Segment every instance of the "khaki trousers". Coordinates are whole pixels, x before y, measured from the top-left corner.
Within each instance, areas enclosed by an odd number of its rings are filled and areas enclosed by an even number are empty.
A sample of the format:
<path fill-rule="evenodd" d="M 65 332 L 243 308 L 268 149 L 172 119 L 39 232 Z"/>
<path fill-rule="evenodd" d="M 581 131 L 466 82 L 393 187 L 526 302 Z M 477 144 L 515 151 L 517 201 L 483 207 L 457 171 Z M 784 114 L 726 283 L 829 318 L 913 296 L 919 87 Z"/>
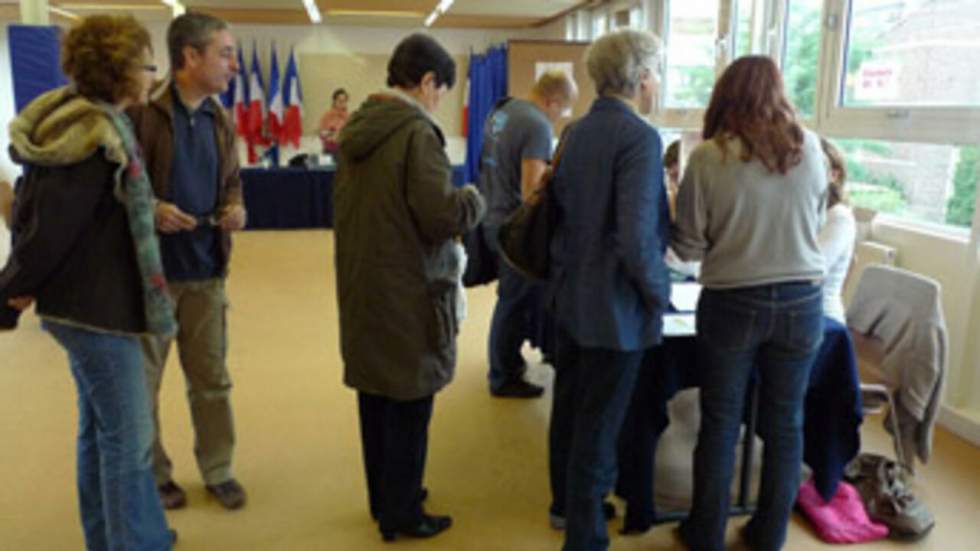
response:
<path fill-rule="evenodd" d="M 232 385 L 226 364 L 227 335 L 226 326 L 227 303 L 223 278 L 200 281 L 170 283 L 170 291 L 175 301 L 178 330 L 176 338 L 181 367 L 184 373 L 195 436 L 194 452 L 202 478 L 209 485 L 219 484 L 232 478 L 231 466 L 235 437 L 229 396 Z M 163 446 L 159 418 L 159 394 L 163 372 L 173 338 L 143 337 L 141 341 L 148 388 L 151 401 L 155 432 L 153 451 L 153 470 L 157 485 L 172 479 L 172 464 Z"/>

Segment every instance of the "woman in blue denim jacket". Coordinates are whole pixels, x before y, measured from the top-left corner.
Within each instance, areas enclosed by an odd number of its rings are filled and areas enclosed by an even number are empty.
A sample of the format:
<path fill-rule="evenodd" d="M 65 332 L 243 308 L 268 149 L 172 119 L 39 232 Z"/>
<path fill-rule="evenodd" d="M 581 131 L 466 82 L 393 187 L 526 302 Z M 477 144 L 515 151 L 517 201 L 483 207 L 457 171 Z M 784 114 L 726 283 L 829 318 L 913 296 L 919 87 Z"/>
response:
<path fill-rule="evenodd" d="M 661 342 L 661 316 L 669 300 L 669 277 L 663 260 L 669 221 L 663 182 L 662 147 L 658 132 L 640 116 L 650 113 L 657 90 L 658 39 L 646 32 L 622 31 L 597 39 L 587 54 L 588 69 L 598 95 L 588 114 L 568 132 L 559 167 L 550 185 L 562 216 L 552 244 L 552 279 L 557 330 L 555 391 L 550 429 L 550 469 L 553 498 L 550 512 L 553 526 L 566 528 L 565 551 L 607 550 L 608 542 L 602 501 L 615 479 L 615 444 L 644 352 Z"/>
<path fill-rule="evenodd" d="M 817 237 L 827 191 L 827 175 L 818 137 L 800 126 L 793 108 L 784 95 L 781 75 L 769 57 L 755 56 L 736 59 L 717 82 L 705 118 L 702 143 L 692 151 L 680 188 L 672 247 L 685 260 L 703 259 L 701 281 L 704 286 L 697 309 L 697 340 L 700 375 L 702 419 L 694 465 L 694 504 L 689 518 L 681 527 L 681 536 L 693 551 L 723 550 L 736 445 L 751 374 L 757 370 L 760 389 L 759 429 L 765 445 L 758 509 L 740 534 L 754 551 L 780 550 L 785 540 L 787 522 L 801 479 L 803 402 L 808 375 L 823 335 L 821 283 L 825 269 Z"/>

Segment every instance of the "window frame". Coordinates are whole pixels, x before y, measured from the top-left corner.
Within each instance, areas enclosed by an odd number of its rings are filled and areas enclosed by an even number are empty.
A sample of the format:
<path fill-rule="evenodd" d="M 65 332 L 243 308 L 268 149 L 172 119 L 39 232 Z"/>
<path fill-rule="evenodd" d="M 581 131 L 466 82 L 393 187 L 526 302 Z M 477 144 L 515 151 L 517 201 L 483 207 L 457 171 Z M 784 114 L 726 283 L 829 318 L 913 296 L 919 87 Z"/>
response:
<path fill-rule="evenodd" d="M 849 16 L 855 0 L 825 0 L 822 22 L 823 44 L 821 50 L 821 72 L 818 76 L 818 126 L 821 131 L 835 137 L 876 139 L 958 145 L 970 145 L 980 142 L 980 106 L 970 107 L 895 105 L 884 107 L 848 107 L 843 105 L 843 89 L 846 70 L 845 62 L 850 25 Z"/>
<path fill-rule="evenodd" d="M 651 119 L 660 126 L 685 129 L 699 128 L 703 123 L 705 108 L 695 108 L 667 107 L 666 102 L 666 90 L 669 85 L 667 80 L 670 33 L 670 8 L 671 0 L 649 0 L 648 4 L 657 9 L 651 9 L 647 17 L 649 27 L 661 40 L 666 53 L 660 60 L 660 91 Z M 716 25 L 715 42 L 715 75 L 718 76 L 720 32 L 723 26 L 719 18 Z M 735 0 L 719 0 L 719 13 L 715 16 L 720 18 L 723 7 Z"/>
<path fill-rule="evenodd" d="M 761 28 L 765 35 L 760 39 L 763 45 L 761 53 L 772 56 L 782 67 L 784 44 L 787 0 L 719 0 L 716 19 L 715 46 L 715 75 L 717 79 L 734 58 L 737 23 L 738 1 L 752 1 L 763 8 Z M 661 92 L 651 120 L 660 126 L 687 129 L 696 129 L 702 125 L 706 107 L 690 108 L 668 107 L 666 103 L 666 95 L 663 91 L 668 84 L 667 79 L 667 65 L 665 56 L 660 68 Z M 645 0 L 643 4 L 649 29 L 661 38 L 669 56 L 670 26 L 670 0 Z M 813 108 L 815 114 L 818 109 L 816 104 Z"/>

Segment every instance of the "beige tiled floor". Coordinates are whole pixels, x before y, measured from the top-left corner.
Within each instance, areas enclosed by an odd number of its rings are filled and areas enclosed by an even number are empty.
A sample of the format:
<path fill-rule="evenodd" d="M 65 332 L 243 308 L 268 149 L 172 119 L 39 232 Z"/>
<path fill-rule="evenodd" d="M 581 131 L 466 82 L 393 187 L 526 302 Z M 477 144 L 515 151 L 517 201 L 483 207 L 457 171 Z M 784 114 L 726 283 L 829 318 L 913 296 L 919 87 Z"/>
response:
<path fill-rule="evenodd" d="M 172 363 L 165 379 L 162 400 L 165 440 L 176 462 L 176 479 L 190 491 L 190 507 L 168 516 L 181 535 L 180 550 L 366 550 L 386 548 L 367 514 L 353 394 L 341 384 L 332 265 L 332 235 L 328 232 L 255 232 L 238 236 L 230 284 L 231 368 L 236 385 L 233 397 L 239 436 L 236 470 L 252 499 L 245 510 L 228 514 L 206 496 L 193 463 L 192 439 L 180 371 Z M 562 537 L 547 526 L 545 513 L 548 501 L 545 438 L 550 397 L 528 402 L 492 400 L 485 391 L 485 338 L 493 302 L 491 287 L 470 292 L 470 316 L 459 339 L 460 356 L 456 381 L 436 399 L 426 484 L 430 489 L 429 510 L 454 514 L 456 527 L 431 541 L 398 541 L 400 548 L 458 550 L 558 550 Z M 74 490 L 74 391 L 63 354 L 29 316 L 17 332 L 0 334 L 0 551 L 82 549 Z M 943 431 L 938 431 L 934 460 L 918 475 L 917 490 L 937 515 L 937 527 L 925 540 L 911 544 L 883 542 L 861 546 L 874 551 L 909 549 L 952 551 L 980 549 L 980 450 Z M 670 526 L 657 527 L 641 537 L 619 537 L 614 523 L 612 549 L 655 551 L 677 548 Z M 787 549 L 806 551 L 832 548 L 817 541 L 803 521 L 794 519 Z M 887 442 L 874 418 L 864 428 L 866 445 L 883 450 Z M 537 365 L 530 376 L 544 383 L 550 382 L 550 368 Z"/>

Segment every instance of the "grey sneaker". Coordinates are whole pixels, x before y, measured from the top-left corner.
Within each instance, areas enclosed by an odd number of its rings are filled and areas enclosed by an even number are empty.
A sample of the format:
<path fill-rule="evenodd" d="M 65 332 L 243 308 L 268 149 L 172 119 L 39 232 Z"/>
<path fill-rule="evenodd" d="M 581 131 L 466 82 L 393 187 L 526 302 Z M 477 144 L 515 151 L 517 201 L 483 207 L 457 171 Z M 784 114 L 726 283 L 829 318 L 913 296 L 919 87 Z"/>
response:
<path fill-rule="evenodd" d="M 215 485 L 206 485 L 207 491 L 217 499 L 223 507 L 229 510 L 233 510 L 241 508 L 246 503 L 247 497 L 244 489 L 235 479 L 231 479 L 222 483 Z"/>
<path fill-rule="evenodd" d="M 157 490 L 163 507 L 168 510 L 178 509 L 186 506 L 187 497 L 184 490 L 171 479 L 166 482 L 158 486 Z"/>

